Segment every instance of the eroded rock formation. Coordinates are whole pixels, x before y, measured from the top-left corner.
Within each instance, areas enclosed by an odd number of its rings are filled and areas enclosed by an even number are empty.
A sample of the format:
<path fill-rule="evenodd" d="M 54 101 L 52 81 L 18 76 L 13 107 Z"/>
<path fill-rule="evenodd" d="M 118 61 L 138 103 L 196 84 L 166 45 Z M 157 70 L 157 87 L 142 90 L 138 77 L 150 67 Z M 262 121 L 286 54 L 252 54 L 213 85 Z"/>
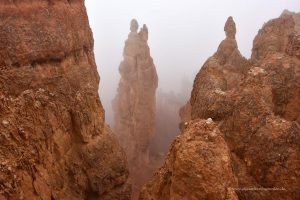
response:
<path fill-rule="evenodd" d="M 138 33 L 138 24 L 136 20 L 132 20 L 130 29 L 131 31 L 126 41 L 123 55 L 124 59 L 121 63 L 119 69 L 121 76 L 117 93 L 117 95 L 113 102 L 113 107 L 115 114 L 115 124 L 114 129 L 119 138 L 120 141 L 126 152 L 129 165 L 130 175 L 133 185 L 133 190 L 137 192 L 145 180 L 147 164 L 149 163 L 149 145 L 155 131 L 155 94 L 158 83 L 157 72 L 150 54 L 150 50 L 147 43 L 148 37 L 148 30 L 145 24 Z"/>
<path fill-rule="evenodd" d="M 217 199 L 225 199 L 228 197 L 233 197 L 237 199 L 236 196 L 228 187 L 236 188 L 237 184 L 231 166 L 230 155 L 230 151 L 218 128 L 218 124 L 208 120 L 197 120 L 189 122 L 189 126 L 184 131 L 173 143 L 164 165 L 156 175 L 154 179 L 149 183 L 140 195 L 140 199 L 159 199 L 163 200 L 172 199 Z"/>
<path fill-rule="evenodd" d="M 127 182 L 128 172 L 124 153 L 108 127 L 104 122 L 104 112 L 98 94 L 98 87 L 99 79 L 94 58 L 92 33 L 89 26 L 83 0 L 61 1 L 57 0 L 45 1 L 40 0 L 20 1 L 5 1 L 0 2 L 0 112 L 0 199 L 42 199 L 46 200 L 63 199 L 130 199 L 130 188 Z"/>
<path fill-rule="evenodd" d="M 204 119 L 211 118 L 215 120 L 218 120 L 231 113 L 233 101 L 228 96 L 227 91 L 236 88 L 239 82 L 247 71 L 249 67 L 247 60 L 240 54 L 235 37 L 236 31 L 235 24 L 231 16 L 229 17 L 225 25 L 224 30 L 226 34 L 226 39 L 222 41 L 216 53 L 212 57 L 207 60 L 202 68 L 200 73 L 198 73 L 194 83 L 194 85 L 190 101 L 192 107 L 191 112 L 192 119 L 200 118 Z"/>
<path fill-rule="evenodd" d="M 239 54 L 234 36 L 236 31 L 232 18 L 228 19 L 225 26 L 226 38 L 220 45 L 217 52 L 205 63 L 196 77 L 191 97 L 191 121 L 186 122 L 182 128 L 182 133 L 174 142 L 164 165 L 150 182 L 142 190 L 140 199 L 215 199 L 233 199 L 260 200 L 279 199 L 294 200 L 300 197 L 300 93 L 300 72 L 299 43 L 297 39 L 300 13 L 284 12 L 280 17 L 266 23 L 255 38 L 251 60 L 246 60 Z"/>

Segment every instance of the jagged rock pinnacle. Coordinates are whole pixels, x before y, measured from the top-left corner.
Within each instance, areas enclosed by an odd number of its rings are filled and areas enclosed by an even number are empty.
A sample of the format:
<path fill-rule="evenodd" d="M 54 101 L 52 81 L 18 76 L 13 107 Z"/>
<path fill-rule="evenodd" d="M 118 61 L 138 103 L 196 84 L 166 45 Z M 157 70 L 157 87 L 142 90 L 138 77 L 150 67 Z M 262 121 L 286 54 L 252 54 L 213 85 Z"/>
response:
<path fill-rule="evenodd" d="M 147 28 L 146 24 L 144 24 L 139 33 L 141 37 L 144 41 L 148 41 L 148 26 Z"/>
<path fill-rule="evenodd" d="M 131 32 L 137 32 L 137 31 L 139 27 L 139 25 L 136 19 L 132 19 L 131 22 L 130 28 Z"/>
<path fill-rule="evenodd" d="M 126 40 L 123 54 L 124 58 L 120 65 L 119 70 L 121 77 L 115 99 L 113 100 L 114 118 L 115 125 L 114 126 L 115 131 L 119 138 L 121 144 L 126 152 L 131 182 L 133 186 L 133 200 L 138 193 L 143 184 L 147 179 L 147 174 L 144 169 L 148 166 L 150 158 L 149 153 L 149 149 L 150 143 L 155 133 L 155 111 L 156 107 L 155 103 L 156 95 L 156 91 L 158 84 L 158 79 L 156 69 L 150 54 L 150 49 L 147 43 L 148 37 L 148 29 L 146 25 L 143 25 L 137 33 L 138 25 L 137 20 L 131 20 L 131 32 Z"/>
<path fill-rule="evenodd" d="M 228 18 L 225 24 L 224 30 L 226 34 L 226 37 L 234 39 L 236 34 L 236 26 L 234 21 L 232 17 L 231 16 L 229 17 Z"/>

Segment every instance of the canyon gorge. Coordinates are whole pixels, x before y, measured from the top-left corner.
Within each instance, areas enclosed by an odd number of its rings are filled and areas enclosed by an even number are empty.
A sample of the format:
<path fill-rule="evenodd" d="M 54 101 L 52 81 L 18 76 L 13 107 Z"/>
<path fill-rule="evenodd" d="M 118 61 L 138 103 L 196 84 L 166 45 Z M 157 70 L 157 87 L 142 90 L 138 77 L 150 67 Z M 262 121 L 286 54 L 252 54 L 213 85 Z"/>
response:
<path fill-rule="evenodd" d="M 280 16 L 265 23 L 254 39 L 251 58 L 247 59 L 240 52 L 236 38 L 238 29 L 233 17 L 228 17 L 224 27 L 225 37 L 214 54 L 200 67 L 190 92 L 186 82 L 179 94 L 158 91 L 159 81 L 155 59 L 151 55 L 148 40 L 151 36 L 146 25 L 140 26 L 135 18 L 129 24 L 130 31 L 123 50 L 123 59 L 119 67 L 120 78 L 115 98 L 112 102 L 114 121 L 112 128 L 105 122 L 105 112 L 98 94 L 100 78 L 95 61 L 93 32 L 90 27 L 84 0 L 2 0 L 0 6 L 0 200 L 13 200 L 17 199 L 32 200 L 94 200 L 98 199 L 109 200 L 203 200 L 299 200 L 300 193 L 300 14 L 285 10 Z"/>

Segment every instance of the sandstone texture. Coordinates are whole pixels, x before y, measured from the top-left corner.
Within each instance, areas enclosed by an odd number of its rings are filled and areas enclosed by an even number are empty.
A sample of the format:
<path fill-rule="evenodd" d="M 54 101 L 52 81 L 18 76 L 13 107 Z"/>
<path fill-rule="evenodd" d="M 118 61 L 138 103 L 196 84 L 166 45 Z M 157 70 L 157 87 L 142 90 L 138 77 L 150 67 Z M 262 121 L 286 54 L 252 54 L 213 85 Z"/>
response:
<path fill-rule="evenodd" d="M 39 199 L 47 200 L 62 199 L 130 199 L 130 188 L 127 182 L 128 173 L 125 155 L 111 131 L 104 121 L 104 112 L 98 94 L 99 76 L 96 69 L 93 50 L 93 39 L 83 0 L 53 0 L 49 1 L 37 0 L 5 0 L 0 2 L 0 135 L 0 199 L 26 199 L 30 200 Z"/>
<path fill-rule="evenodd" d="M 300 72 L 299 43 L 299 21 L 300 13 L 293 13 L 285 11 L 280 17 L 267 22 L 259 32 L 254 40 L 251 60 L 247 60 L 241 56 L 238 50 L 235 39 L 236 28 L 233 20 L 230 16 L 225 25 L 226 38 L 220 45 L 217 51 L 204 65 L 200 70 L 195 79 L 190 101 L 191 107 L 191 121 L 184 115 L 181 135 L 174 141 L 163 167 L 156 173 L 152 181 L 145 185 L 139 199 L 213 199 L 268 200 L 295 200 L 300 198 Z M 189 113 L 186 108 L 181 108 L 184 114 Z"/>
<path fill-rule="evenodd" d="M 226 39 L 222 41 L 216 53 L 212 57 L 207 60 L 195 79 L 190 102 L 192 108 L 191 111 L 191 116 L 193 119 L 198 118 L 206 119 L 211 118 L 215 120 L 219 120 L 228 115 L 232 112 L 232 107 L 233 101 L 228 95 L 227 91 L 231 90 L 237 87 L 240 81 L 247 72 L 249 65 L 247 61 L 240 53 L 235 39 L 236 29 L 235 24 L 231 16 L 229 17 L 225 25 L 224 30 L 226 34 Z"/>
<path fill-rule="evenodd" d="M 133 185 L 133 194 L 135 195 L 145 181 L 146 169 L 149 162 L 149 145 L 154 134 L 155 130 L 155 116 L 156 106 L 155 108 L 156 91 L 158 84 L 158 79 L 155 66 L 150 55 L 150 50 L 147 43 L 148 39 L 148 29 L 145 24 L 138 33 L 139 26 L 137 20 L 132 20 L 128 39 L 126 40 L 123 55 L 124 58 L 120 65 L 119 70 L 121 77 L 116 97 L 113 101 L 113 109 L 115 114 L 114 121 L 115 122 L 114 129 L 119 138 L 121 144 L 125 150 L 129 166 L 131 181 Z"/>
<path fill-rule="evenodd" d="M 140 199 L 187 199 L 191 200 L 202 199 L 224 199 L 230 196 L 230 199 L 237 199 L 235 194 L 231 195 L 230 187 L 236 187 L 237 185 L 231 166 L 230 155 L 230 151 L 217 126 L 218 124 L 208 120 L 195 120 L 189 122 L 189 126 L 184 131 L 181 135 L 176 138 L 171 147 L 170 152 L 166 160 L 164 165 L 156 175 L 154 179 L 148 184 L 140 196 Z M 206 184 L 208 179 L 211 184 Z M 217 160 L 214 158 L 216 157 L 220 158 Z"/>

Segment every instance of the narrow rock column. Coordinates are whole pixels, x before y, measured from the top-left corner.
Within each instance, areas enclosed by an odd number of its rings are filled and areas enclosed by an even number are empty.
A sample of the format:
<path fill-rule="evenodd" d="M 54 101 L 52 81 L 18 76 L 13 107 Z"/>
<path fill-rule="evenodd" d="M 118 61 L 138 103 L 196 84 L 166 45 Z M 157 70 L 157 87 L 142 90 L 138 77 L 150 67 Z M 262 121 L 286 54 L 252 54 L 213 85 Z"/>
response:
<path fill-rule="evenodd" d="M 133 187 L 138 187 L 139 183 L 136 183 L 143 177 L 136 177 L 140 174 L 142 174 L 143 168 L 146 167 L 149 160 L 149 144 L 154 134 L 155 128 L 155 107 L 156 91 L 158 83 L 158 79 L 155 66 L 150 55 L 150 50 L 147 43 L 148 37 L 148 30 L 145 24 L 138 33 L 138 22 L 134 18 L 131 22 L 130 32 L 127 41 L 126 39 L 123 55 L 124 58 L 120 65 L 119 70 L 121 77 L 116 97 L 113 101 L 114 117 L 115 122 L 114 129 L 118 136 L 121 144 L 126 152 L 132 180 L 133 184 Z"/>

